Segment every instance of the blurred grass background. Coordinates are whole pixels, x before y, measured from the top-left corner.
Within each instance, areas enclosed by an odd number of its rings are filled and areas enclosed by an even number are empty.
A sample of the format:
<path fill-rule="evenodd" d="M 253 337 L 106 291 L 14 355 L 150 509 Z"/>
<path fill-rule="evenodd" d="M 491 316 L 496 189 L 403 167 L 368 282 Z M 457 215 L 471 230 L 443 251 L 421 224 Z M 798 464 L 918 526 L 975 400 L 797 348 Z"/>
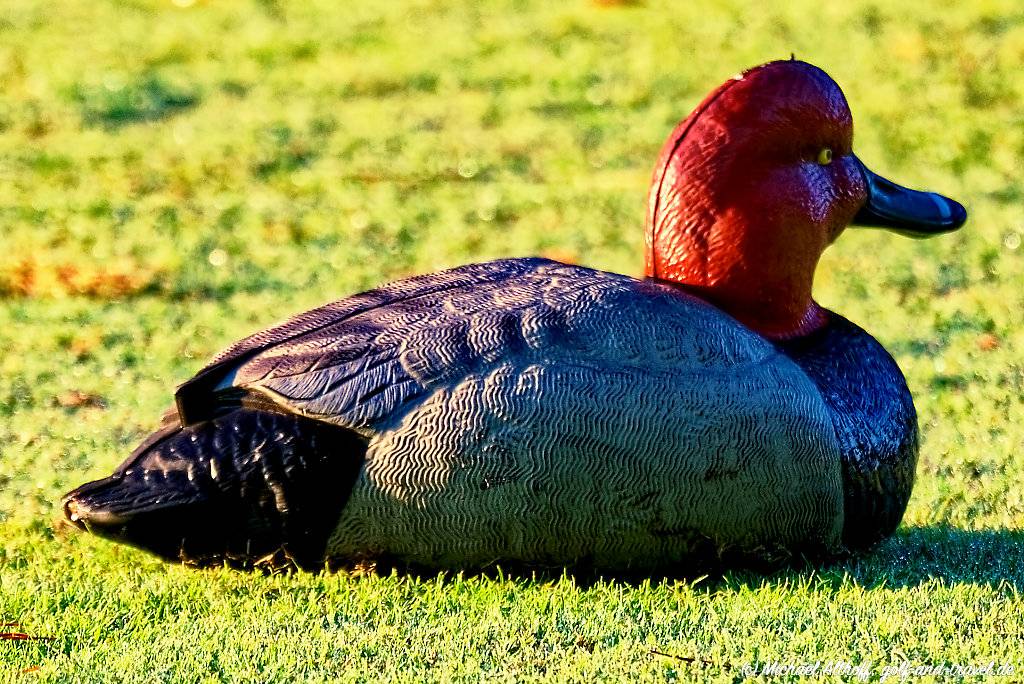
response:
<path fill-rule="evenodd" d="M 334 2 L 95 0 L 0 0 L 0 619 L 55 641 L 0 642 L 0 677 L 49 681 L 212 681 L 373 680 L 377 671 L 402 680 L 736 679 L 744 662 L 1010 662 L 1024 674 L 1020 593 L 1024 583 L 1024 370 L 1018 354 L 1024 340 L 1024 105 L 1024 10 L 1017 1 L 946 2 L 742 3 L 457 1 Z M 228 342 L 300 310 L 404 275 L 502 256 L 539 254 L 636 275 L 641 274 L 643 201 L 654 157 L 668 132 L 714 86 L 745 67 L 792 54 L 825 68 L 843 86 L 855 115 L 857 153 L 876 171 L 908 185 L 943 191 L 967 204 L 972 220 L 961 233 L 922 243 L 875 231 L 850 231 L 826 254 L 817 277 L 817 298 L 870 330 L 898 358 L 916 398 L 924 437 L 918 481 L 902 530 L 874 554 L 814 571 L 687 582 L 535 582 L 525 578 L 353 577 L 338 575 L 255 576 L 224 571 L 190 572 L 66 530 L 57 523 L 59 495 L 82 481 L 107 474 L 151 428 L 174 388 Z"/>

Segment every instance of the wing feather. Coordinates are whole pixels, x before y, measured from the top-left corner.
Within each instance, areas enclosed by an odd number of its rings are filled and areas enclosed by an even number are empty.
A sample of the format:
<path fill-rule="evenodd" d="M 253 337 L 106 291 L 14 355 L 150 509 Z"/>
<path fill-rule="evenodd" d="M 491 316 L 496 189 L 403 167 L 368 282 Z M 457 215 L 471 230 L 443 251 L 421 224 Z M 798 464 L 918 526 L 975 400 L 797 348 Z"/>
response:
<path fill-rule="evenodd" d="M 320 307 L 234 344 L 177 392 L 178 410 L 185 424 L 215 415 L 221 402 L 241 391 L 267 396 L 284 410 L 357 430 L 365 434 L 396 423 L 409 408 L 437 389 L 453 386 L 471 376 L 492 373 L 498 365 L 513 360 L 519 367 L 565 363 L 620 373 L 636 367 L 646 373 L 673 375 L 733 368 L 778 355 L 772 346 L 721 312 L 668 286 L 541 259 L 514 259 L 467 266 L 399 282 Z"/>

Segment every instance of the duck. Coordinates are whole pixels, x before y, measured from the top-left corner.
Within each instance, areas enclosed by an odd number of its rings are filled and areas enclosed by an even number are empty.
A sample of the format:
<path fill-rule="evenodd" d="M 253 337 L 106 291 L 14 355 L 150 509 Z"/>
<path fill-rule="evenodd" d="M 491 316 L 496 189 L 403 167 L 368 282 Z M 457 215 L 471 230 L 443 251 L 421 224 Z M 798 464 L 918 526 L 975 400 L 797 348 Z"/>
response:
<path fill-rule="evenodd" d="M 815 65 L 792 59 L 759 64 L 714 89 L 673 131 L 661 150 L 649 189 L 645 227 L 645 277 L 638 278 L 540 258 L 501 259 L 412 277 L 321 306 L 236 342 L 176 389 L 174 404 L 155 431 L 108 477 L 84 484 L 63 497 L 63 514 L 75 527 L 191 566 L 224 564 L 248 568 L 282 564 L 309 570 L 386 560 L 415 566 L 460 569 L 513 565 L 647 571 L 688 568 L 699 558 L 822 558 L 869 549 L 898 528 L 912 490 L 919 447 L 918 419 L 905 378 L 889 353 L 858 325 L 814 302 L 812 284 L 820 256 L 849 226 L 882 227 L 917 238 L 947 233 L 966 223 L 966 208 L 943 195 L 906 188 L 873 173 L 854 153 L 852 112 L 837 82 Z"/>

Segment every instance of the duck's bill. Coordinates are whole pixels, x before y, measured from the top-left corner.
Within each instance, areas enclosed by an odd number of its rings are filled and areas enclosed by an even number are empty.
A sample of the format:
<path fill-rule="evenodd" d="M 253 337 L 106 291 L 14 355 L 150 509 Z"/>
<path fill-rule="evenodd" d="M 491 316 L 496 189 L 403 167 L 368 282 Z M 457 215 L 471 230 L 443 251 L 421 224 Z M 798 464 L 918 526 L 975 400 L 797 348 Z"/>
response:
<path fill-rule="evenodd" d="M 936 193 L 912 190 L 897 184 L 874 173 L 858 160 L 868 189 L 868 199 L 853 219 L 852 225 L 857 226 L 886 228 L 911 237 L 923 238 L 956 230 L 965 223 L 967 216 L 966 209 L 956 201 Z"/>

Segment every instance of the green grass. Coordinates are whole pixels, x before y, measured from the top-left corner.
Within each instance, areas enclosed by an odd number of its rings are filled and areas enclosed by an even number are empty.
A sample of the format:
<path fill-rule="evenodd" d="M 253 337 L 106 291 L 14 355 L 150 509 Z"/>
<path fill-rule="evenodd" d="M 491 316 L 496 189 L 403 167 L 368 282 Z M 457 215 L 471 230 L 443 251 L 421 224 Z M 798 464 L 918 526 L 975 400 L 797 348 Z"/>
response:
<path fill-rule="evenodd" d="M 546 681 L 740 679 L 746 662 L 870 664 L 875 678 L 888 666 L 1012 664 L 1024 679 L 1024 403 L 1024 262 L 1024 16 L 1015 0 L 962 3 L 793 2 L 788 9 L 730 3 L 496 2 L 203 2 L 6 0 L 0 8 L 0 618 L 53 641 L 0 641 L 0 681 L 376 681 L 378 671 L 399 680 Z M 641 271 L 643 202 L 652 162 L 667 132 L 711 88 L 742 68 L 792 53 L 826 68 L 845 89 L 857 120 L 857 152 L 877 171 L 907 184 L 944 191 L 968 204 L 972 222 L 959 234 L 923 243 L 875 231 L 849 231 L 826 255 L 818 274 L 817 299 L 867 327 L 897 358 L 916 397 L 924 438 L 916 488 L 901 530 L 873 554 L 826 567 L 682 582 L 438 576 L 263 575 L 182 569 L 59 526 L 58 497 L 79 482 L 108 473 L 152 427 L 174 388 L 228 342 L 293 313 L 398 276 L 507 255 L 542 254 L 636 275 Z"/>

